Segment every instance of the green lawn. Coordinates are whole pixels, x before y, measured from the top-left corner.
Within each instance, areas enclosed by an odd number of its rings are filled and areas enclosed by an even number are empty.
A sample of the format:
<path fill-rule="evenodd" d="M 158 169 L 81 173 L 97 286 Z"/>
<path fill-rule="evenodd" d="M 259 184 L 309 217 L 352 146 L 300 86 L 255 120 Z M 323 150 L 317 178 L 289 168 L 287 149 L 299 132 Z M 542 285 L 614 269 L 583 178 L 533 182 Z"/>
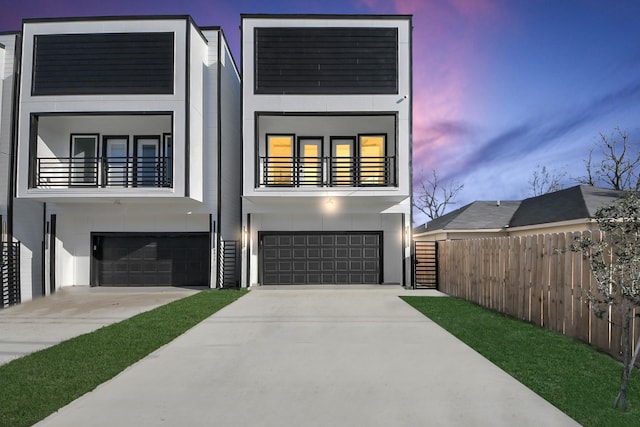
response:
<path fill-rule="evenodd" d="M 622 365 L 609 356 L 595 350 L 586 344 L 500 314 L 466 301 L 454 298 L 432 297 L 401 297 L 408 303 L 511 375 L 584 426 L 640 426 L 640 388 L 638 382 L 640 375 L 634 370 L 628 389 L 628 410 L 625 414 L 611 407 L 618 391 Z"/>
<path fill-rule="evenodd" d="M 174 339 L 215 312 L 244 295 L 247 291 L 219 290 L 207 290 L 173 302 L 123 321 L 61 343 L 55 346 L 15 360 L 0 367 L 0 426 L 29 426 L 42 419 L 106 381 L 155 350 Z"/>

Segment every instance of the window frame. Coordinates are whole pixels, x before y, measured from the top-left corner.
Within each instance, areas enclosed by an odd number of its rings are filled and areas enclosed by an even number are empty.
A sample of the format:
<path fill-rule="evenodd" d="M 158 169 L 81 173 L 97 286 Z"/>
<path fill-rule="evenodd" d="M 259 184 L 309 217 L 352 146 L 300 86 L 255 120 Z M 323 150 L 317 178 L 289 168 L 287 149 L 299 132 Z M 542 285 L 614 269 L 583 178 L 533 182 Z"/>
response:
<path fill-rule="evenodd" d="M 97 165 L 100 149 L 100 133 L 94 133 L 86 132 L 84 133 L 70 133 L 69 169 L 68 171 L 69 187 L 98 187 L 98 169 Z M 94 142 L 93 156 L 89 157 L 83 157 L 86 159 L 94 159 L 95 169 L 93 174 L 92 181 L 75 181 L 76 173 L 73 166 L 76 158 L 82 158 L 80 157 L 76 157 L 75 152 L 76 140 L 80 138 L 91 138 Z M 84 163 L 84 167 L 91 163 L 86 161 Z M 85 172 L 85 178 L 87 177 L 86 170 Z"/>

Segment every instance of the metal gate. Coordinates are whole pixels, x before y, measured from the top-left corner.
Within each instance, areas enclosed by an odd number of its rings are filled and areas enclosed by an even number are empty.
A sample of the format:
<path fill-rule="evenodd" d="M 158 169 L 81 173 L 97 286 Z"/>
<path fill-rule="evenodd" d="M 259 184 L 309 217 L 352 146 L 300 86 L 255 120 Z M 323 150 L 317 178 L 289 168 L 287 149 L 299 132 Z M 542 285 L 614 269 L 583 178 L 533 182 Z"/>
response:
<path fill-rule="evenodd" d="M 21 302 L 19 274 L 20 258 L 20 242 L 6 243 L 3 242 L 1 246 L 0 263 L 0 308 L 7 307 Z"/>
<path fill-rule="evenodd" d="M 437 253 L 437 242 L 433 241 L 414 241 L 415 257 L 415 288 L 437 288 L 438 282 Z"/>
<path fill-rule="evenodd" d="M 220 239 L 218 274 L 219 286 L 223 288 L 239 288 L 238 271 L 238 265 L 237 261 L 238 257 L 238 241 L 228 240 L 224 240 Z"/>

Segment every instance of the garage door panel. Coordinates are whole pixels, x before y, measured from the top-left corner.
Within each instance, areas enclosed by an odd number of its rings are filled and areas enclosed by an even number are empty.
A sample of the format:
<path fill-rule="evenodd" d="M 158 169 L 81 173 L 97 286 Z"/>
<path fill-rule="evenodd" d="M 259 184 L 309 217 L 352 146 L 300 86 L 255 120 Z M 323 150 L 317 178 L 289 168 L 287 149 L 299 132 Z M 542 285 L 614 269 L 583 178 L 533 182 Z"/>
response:
<path fill-rule="evenodd" d="M 307 233 L 297 232 L 263 232 L 260 236 L 260 269 L 261 279 L 264 284 L 357 284 L 364 283 L 379 284 L 381 279 L 381 253 L 380 248 L 381 232 L 311 232 Z"/>
<path fill-rule="evenodd" d="M 95 284 L 102 286 L 202 286 L 208 284 L 210 266 L 209 233 L 189 233 L 184 235 L 164 233 L 145 235 L 134 233 L 116 236 L 107 234 L 95 233 L 92 241 L 98 252 L 94 256 Z"/>

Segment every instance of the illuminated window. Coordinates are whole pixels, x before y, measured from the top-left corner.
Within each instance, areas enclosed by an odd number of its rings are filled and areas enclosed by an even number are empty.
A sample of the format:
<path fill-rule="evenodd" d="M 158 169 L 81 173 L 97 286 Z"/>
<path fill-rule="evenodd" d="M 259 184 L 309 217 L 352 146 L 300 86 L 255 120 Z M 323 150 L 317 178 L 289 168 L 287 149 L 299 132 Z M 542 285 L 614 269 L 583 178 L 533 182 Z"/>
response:
<path fill-rule="evenodd" d="M 285 185 L 291 185 L 293 182 L 293 135 L 269 135 L 267 138 L 267 151 L 268 184 Z"/>
<path fill-rule="evenodd" d="M 299 143 L 300 166 L 299 175 L 299 185 L 321 185 L 322 183 L 321 168 L 322 138 L 300 138 Z"/>
<path fill-rule="evenodd" d="M 354 142 L 352 138 L 336 138 L 332 140 L 333 169 L 332 178 L 334 185 L 353 185 L 353 176 L 354 169 L 353 148 Z"/>
<path fill-rule="evenodd" d="M 385 167 L 385 137 L 382 135 L 362 135 L 360 139 L 360 183 L 366 185 L 378 185 L 384 183 Z"/>

